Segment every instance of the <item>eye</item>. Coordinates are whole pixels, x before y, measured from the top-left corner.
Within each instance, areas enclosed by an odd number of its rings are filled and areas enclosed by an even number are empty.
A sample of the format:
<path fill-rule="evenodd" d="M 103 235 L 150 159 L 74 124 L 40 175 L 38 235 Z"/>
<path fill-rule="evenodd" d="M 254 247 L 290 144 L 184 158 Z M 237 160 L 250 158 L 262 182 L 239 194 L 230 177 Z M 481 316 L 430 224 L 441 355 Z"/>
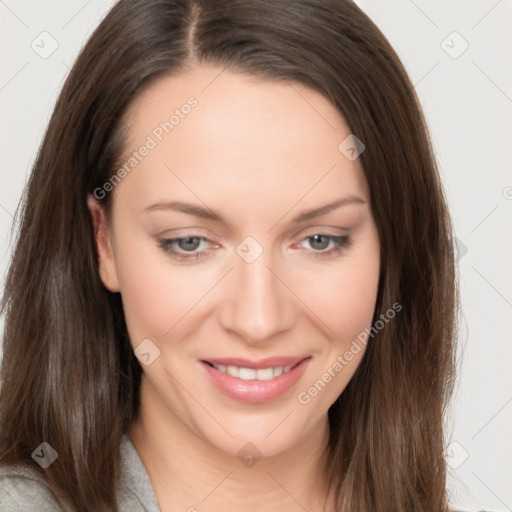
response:
<path fill-rule="evenodd" d="M 298 246 L 304 246 L 301 244 L 308 243 L 311 249 L 308 251 L 312 257 L 325 257 L 334 256 L 342 252 L 342 250 L 350 245 L 351 241 L 348 235 L 341 236 L 337 236 L 321 233 L 317 233 L 303 239 Z"/>
<path fill-rule="evenodd" d="M 188 235 L 188 236 L 170 239 L 162 239 L 158 240 L 159 247 L 160 247 L 178 261 L 192 260 L 196 260 L 207 256 L 209 251 L 204 248 L 203 244 L 209 243 L 208 239 L 202 236 Z M 200 247 L 203 251 L 197 251 Z"/>

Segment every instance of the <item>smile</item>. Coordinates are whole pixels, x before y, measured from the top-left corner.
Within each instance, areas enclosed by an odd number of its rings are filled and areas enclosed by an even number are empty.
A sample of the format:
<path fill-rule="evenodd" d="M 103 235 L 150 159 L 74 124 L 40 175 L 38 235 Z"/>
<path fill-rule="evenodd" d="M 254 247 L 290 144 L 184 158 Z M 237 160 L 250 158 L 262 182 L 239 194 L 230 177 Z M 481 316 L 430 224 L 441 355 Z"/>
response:
<path fill-rule="evenodd" d="M 291 389 L 301 378 L 311 360 L 310 356 L 300 357 L 279 357 L 256 361 L 240 359 L 217 359 L 201 360 L 200 362 L 210 381 L 216 389 L 230 398 L 247 403 L 264 403 L 275 399 L 281 396 Z"/>

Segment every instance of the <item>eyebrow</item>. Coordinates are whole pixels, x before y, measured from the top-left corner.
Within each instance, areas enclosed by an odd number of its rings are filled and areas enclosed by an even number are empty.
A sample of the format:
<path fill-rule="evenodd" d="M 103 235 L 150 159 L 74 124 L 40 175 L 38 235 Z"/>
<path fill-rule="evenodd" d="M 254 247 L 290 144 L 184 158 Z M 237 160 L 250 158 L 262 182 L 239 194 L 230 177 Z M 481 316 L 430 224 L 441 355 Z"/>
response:
<path fill-rule="evenodd" d="M 173 210 L 198 217 L 207 219 L 229 225 L 224 218 L 210 209 L 178 201 L 173 201 L 169 202 L 158 202 L 148 207 L 143 211 L 152 211 Z M 340 207 L 353 204 L 358 204 L 363 205 L 368 203 L 361 198 L 356 196 L 349 196 L 351 197 L 342 198 L 315 209 L 303 212 L 296 216 L 291 222 L 297 223 L 326 214 Z"/>

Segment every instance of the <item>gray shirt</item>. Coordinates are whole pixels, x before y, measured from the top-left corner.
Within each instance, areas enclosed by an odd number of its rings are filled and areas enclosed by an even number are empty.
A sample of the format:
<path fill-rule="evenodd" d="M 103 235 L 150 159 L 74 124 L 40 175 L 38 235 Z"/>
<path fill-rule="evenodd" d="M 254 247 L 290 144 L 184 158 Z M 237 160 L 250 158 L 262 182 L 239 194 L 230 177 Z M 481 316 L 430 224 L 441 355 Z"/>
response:
<path fill-rule="evenodd" d="M 0 467 L 0 512 L 69 512 L 59 502 L 52 491 L 37 472 L 29 466 L 21 465 L 14 467 Z M 119 510 L 123 512 L 161 512 L 150 479 L 144 466 L 128 436 L 124 435 L 121 442 L 121 477 L 118 498 Z"/>

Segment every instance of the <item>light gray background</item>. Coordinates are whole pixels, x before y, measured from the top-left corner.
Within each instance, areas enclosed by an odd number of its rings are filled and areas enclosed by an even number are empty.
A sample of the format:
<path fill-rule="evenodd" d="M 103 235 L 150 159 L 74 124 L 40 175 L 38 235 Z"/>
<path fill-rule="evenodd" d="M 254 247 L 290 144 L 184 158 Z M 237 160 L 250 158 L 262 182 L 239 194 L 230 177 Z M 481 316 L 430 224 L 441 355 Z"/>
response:
<path fill-rule="evenodd" d="M 512 97 L 511 34 L 512 0 L 429 1 L 425 0 L 358 0 L 359 4 L 387 36 L 406 66 L 425 110 L 456 229 L 463 312 L 460 336 L 464 349 L 458 386 L 451 413 L 448 456 L 453 506 L 468 511 L 489 510 L 510 512 L 512 505 L 512 388 L 511 382 L 512 272 L 512 175 L 511 171 Z M 9 237 L 12 218 L 58 93 L 79 50 L 114 1 L 95 0 L 0 0 L 0 102 L 1 106 L 0 227 L 1 272 L 4 277 L 12 247 Z M 59 47 L 49 56 L 43 54 L 52 50 L 55 40 Z"/>

